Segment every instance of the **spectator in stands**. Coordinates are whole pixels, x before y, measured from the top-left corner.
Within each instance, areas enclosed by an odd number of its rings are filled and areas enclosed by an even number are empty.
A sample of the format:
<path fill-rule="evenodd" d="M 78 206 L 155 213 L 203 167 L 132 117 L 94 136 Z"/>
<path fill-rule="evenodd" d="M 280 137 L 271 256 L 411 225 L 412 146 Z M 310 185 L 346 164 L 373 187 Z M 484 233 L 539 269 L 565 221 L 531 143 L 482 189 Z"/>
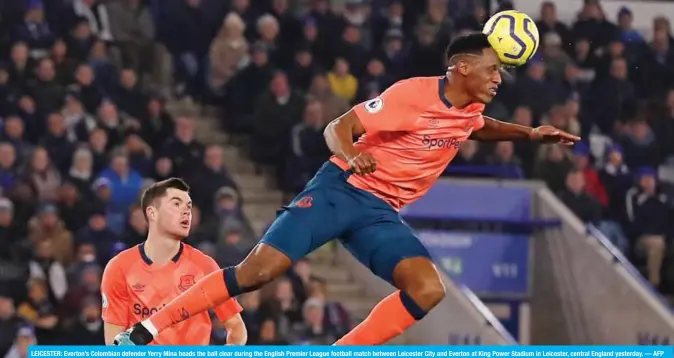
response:
<path fill-rule="evenodd" d="M 521 159 L 522 163 L 522 168 L 527 177 L 532 176 L 536 153 L 538 148 L 536 143 L 529 141 L 519 141 L 514 143 L 514 152 L 517 157 Z M 525 126 L 534 126 L 533 114 L 530 108 L 525 106 L 517 106 L 513 112 L 512 118 L 514 123 Z"/>
<path fill-rule="evenodd" d="M 81 96 L 78 92 L 72 91 L 66 95 L 65 105 L 60 113 L 64 119 L 67 130 L 67 137 L 70 142 L 87 142 L 91 132 L 96 128 L 97 124 L 96 120 L 93 116 L 86 112 L 81 100 Z"/>
<path fill-rule="evenodd" d="M 25 358 L 29 357 L 28 352 L 30 345 L 36 345 L 38 342 L 33 328 L 29 326 L 23 326 L 17 330 L 15 338 L 13 336 L 14 342 L 5 356 L 3 357 L 8 358 Z"/>
<path fill-rule="evenodd" d="M 244 310 L 240 313 L 244 321 L 248 334 L 251 339 L 249 342 L 251 343 L 260 336 L 260 327 L 263 320 L 263 313 L 260 309 L 261 301 L 260 290 L 256 290 L 245 294 L 240 297 L 239 301 Z"/>
<path fill-rule="evenodd" d="M 123 151 L 118 151 L 111 157 L 111 165 L 100 174 L 100 178 L 105 179 L 110 183 L 111 196 L 111 200 L 108 206 L 109 213 L 121 218 L 115 220 L 109 224 L 112 230 L 118 232 L 122 229 L 125 214 L 129 207 L 137 200 L 142 184 L 142 177 L 134 170 L 129 165 L 129 159 L 128 154 Z"/>
<path fill-rule="evenodd" d="M 229 173 L 225 165 L 224 158 L 224 153 L 222 147 L 218 145 L 211 145 L 206 148 L 202 166 L 187 175 L 192 186 L 191 195 L 195 204 L 201 208 L 204 208 L 204 219 L 208 219 L 216 214 L 216 202 L 214 194 L 222 187 L 228 187 L 236 190 L 236 185 Z"/>
<path fill-rule="evenodd" d="M 321 103 L 323 110 L 325 124 L 332 120 L 339 117 L 349 109 L 349 103 L 344 99 L 333 92 L 330 86 L 330 83 L 327 76 L 322 73 L 318 73 L 313 78 L 308 94 L 310 96 Z"/>
<path fill-rule="evenodd" d="M 173 119 L 169 113 L 165 109 L 165 101 L 159 96 L 155 94 L 149 98 L 146 107 L 145 114 L 139 118 L 141 126 L 141 136 L 145 142 L 149 144 L 153 148 L 159 148 L 163 144 L 164 140 L 172 135 L 175 131 L 175 124 Z"/>
<path fill-rule="evenodd" d="M 60 218 L 62 219 L 67 230 L 73 232 L 86 225 L 87 219 L 89 215 L 91 203 L 87 201 L 87 197 L 82 197 L 79 193 L 76 184 L 75 184 L 66 180 L 60 188 L 58 194 L 57 206 Z"/>
<path fill-rule="evenodd" d="M 94 179 L 94 165 L 93 156 L 90 149 L 82 147 L 74 152 L 71 166 L 68 172 L 67 179 L 65 179 L 77 188 L 80 198 L 85 199 L 92 199 L 91 187 Z"/>
<path fill-rule="evenodd" d="M 20 320 L 16 315 L 14 301 L 10 296 L 5 293 L 0 293 L 0 356 L 4 356 L 10 350 L 17 332 L 20 326 Z"/>
<path fill-rule="evenodd" d="M 229 80 L 235 76 L 237 72 L 247 66 L 250 59 L 248 52 L 249 45 L 244 35 L 246 29 L 246 25 L 241 17 L 234 12 L 230 12 L 225 18 L 217 36 L 210 45 L 209 60 L 210 67 L 208 84 L 212 93 L 221 94 Z"/>
<path fill-rule="evenodd" d="M 118 72 L 109 56 L 107 46 L 103 41 L 97 40 L 92 42 L 90 50 L 86 55 L 88 64 L 93 68 L 95 74 L 96 82 L 102 91 L 106 93 L 113 93 L 118 76 L 117 73 Z"/>
<path fill-rule="evenodd" d="M 312 278 L 310 282 L 308 290 L 310 299 L 319 300 L 325 308 L 324 317 L 327 326 L 338 336 L 345 334 L 352 328 L 351 318 L 345 307 L 339 301 L 329 300 L 326 296 L 327 292 L 326 285 L 326 281 L 318 278 Z"/>
<path fill-rule="evenodd" d="M 17 244 L 19 244 L 23 238 L 21 233 L 13 222 L 14 210 L 14 205 L 11 200 L 5 197 L 0 197 L 0 247 L 4 247 L 0 252 L 0 261 L 4 260 L 13 261 L 17 259 L 16 249 Z"/>
<path fill-rule="evenodd" d="M 225 186 L 218 189 L 215 195 L 215 217 L 217 220 L 217 232 L 221 237 L 225 237 L 229 232 L 234 231 L 238 232 L 243 242 L 249 245 L 255 241 L 252 231 L 248 225 L 239 205 L 239 196 L 235 189 L 230 187 Z"/>
<path fill-rule="evenodd" d="M 287 161 L 286 171 L 283 182 L 283 189 L 289 192 L 299 192 L 306 183 L 331 155 L 324 138 L 323 131 L 327 123 L 323 112 L 323 108 L 320 102 L 311 99 L 307 104 L 304 111 L 304 121 L 294 126 L 291 132 L 291 141 L 292 151 Z"/>
<path fill-rule="evenodd" d="M 12 115 L 5 118 L 4 125 L 4 138 L 7 142 L 11 143 L 15 150 L 16 154 L 16 158 L 19 163 L 24 163 L 26 158 L 31 154 L 34 148 L 31 144 L 24 140 L 24 131 L 25 127 L 23 121 L 19 116 Z"/>
<path fill-rule="evenodd" d="M 359 84 L 357 79 L 350 71 L 349 63 L 344 58 L 337 58 L 332 70 L 328 75 L 328 80 L 333 93 L 349 102 L 353 102 L 356 96 Z"/>
<path fill-rule="evenodd" d="M 674 138 L 674 89 L 670 89 L 667 93 L 664 112 L 657 118 L 655 134 L 660 148 L 660 155 L 665 163 L 674 164 L 674 142 L 669 138 Z"/>
<path fill-rule="evenodd" d="M 101 318 L 101 312 L 100 303 L 96 296 L 89 296 L 82 301 L 81 308 L 81 312 L 77 315 L 78 319 L 76 323 L 69 329 L 67 343 L 71 345 L 104 345 L 105 341 L 103 331 L 103 322 Z"/>
<path fill-rule="evenodd" d="M 562 37 L 558 34 L 554 32 L 547 32 L 542 39 L 542 47 L 543 59 L 546 69 L 548 75 L 556 79 L 561 79 L 563 76 L 566 68 L 571 62 L 570 56 L 564 51 L 563 46 Z"/>
<path fill-rule="evenodd" d="M 621 146 L 617 145 L 613 145 L 606 149 L 606 163 L 599 174 L 601 183 L 605 186 L 608 197 L 609 205 L 607 209 L 607 218 L 620 223 L 626 223 L 625 210 L 625 196 L 627 192 L 631 187 L 633 183 L 633 177 L 629 168 L 623 163 L 623 150 Z"/>
<path fill-rule="evenodd" d="M 618 13 L 618 25 L 620 33 L 620 38 L 626 45 L 628 49 L 632 49 L 643 50 L 643 46 L 645 45 L 645 41 L 640 33 L 633 27 L 633 23 L 634 17 L 632 11 L 628 7 L 622 6 Z"/>
<path fill-rule="evenodd" d="M 64 266 L 61 262 L 57 261 L 55 255 L 55 250 L 53 242 L 47 239 L 39 242 L 35 245 L 36 249 L 34 254 L 34 258 L 29 263 L 29 270 L 30 278 L 40 280 L 44 280 L 47 286 L 48 295 L 51 302 L 61 302 L 68 290 L 68 286 L 66 274 Z"/>
<path fill-rule="evenodd" d="M 269 85 L 269 91 L 263 94 L 257 105 L 258 109 L 254 115 L 253 126 L 251 156 L 260 163 L 267 164 L 282 163 L 287 152 L 292 127 L 301 120 L 301 114 L 305 105 L 305 99 L 290 87 L 286 74 L 282 72 L 276 72 Z"/>
<path fill-rule="evenodd" d="M 480 152 L 480 143 L 475 141 L 467 140 L 461 147 L 457 155 L 453 161 L 451 167 L 448 167 L 449 170 L 455 168 L 459 170 L 463 167 L 469 167 L 475 165 L 484 164 L 484 159 Z"/>
<path fill-rule="evenodd" d="M 123 65 L 142 75 L 150 72 L 154 58 L 154 48 L 155 26 L 148 6 L 145 2 L 138 0 L 124 0 L 106 4 L 109 21 L 110 34 L 115 41 L 120 50 Z"/>
<path fill-rule="evenodd" d="M 142 208 L 136 204 L 130 210 L 127 226 L 126 230 L 122 238 L 127 247 L 132 247 L 141 243 L 145 240 L 147 236 L 148 224 L 144 216 Z"/>
<path fill-rule="evenodd" d="M 75 71 L 74 83 L 68 87 L 69 93 L 75 99 L 79 100 L 84 107 L 84 110 L 89 113 L 95 113 L 103 100 L 103 93 L 100 88 L 95 82 L 96 78 L 93 68 L 87 64 L 80 64 Z"/>
<path fill-rule="evenodd" d="M 515 177 L 522 177 L 521 167 L 522 163 L 520 159 L 514 154 L 514 146 L 512 142 L 501 142 L 497 143 L 493 154 L 486 158 L 486 163 L 489 165 L 513 171 Z"/>
<path fill-rule="evenodd" d="M 246 115 L 251 113 L 260 108 L 256 106 L 260 96 L 269 86 L 269 81 L 274 75 L 273 64 L 270 63 L 268 51 L 264 44 L 256 43 L 251 46 L 251 62 L 232 79 L 229 88 L 229 93 L 227 103 L 231 103 L 232 109 L 237 113 Z M 247 123 L 244 118 L 232 118 L 227 124 L 227 129 L 234 131 L 236 133 L 249 133 L 252 127 L 251 123 Z"/>
<path fill-rule="evenodd" d="M 296 262 L 293 266 L 292 270 L 288 274 L 288 278 L 289 278 L 293 288 L 293 292 L 295 296 L 299 302 L 304 303 L 306 300 L 309 294 L 310 285 L 312 281 L 313 277 L 310 264 L 308 260 L 304 259 Z"/>
<path fill-rule="evenodd" d="M 338 337 L 333 327 L 325 321 L 324 316 L 325 310 L 324 303 L 320 300 L 316 298 L 309 298 L 304 304 L 302 309 L 304 321 L 294 329 L 293 336 L 294 336 L 293 343 L 301 345 L 327 345 L 335 341 Z"/>
<path fill-rule="evenodd" d="M 40 142 L 40 147 L 33 152 L 33 157 L 30 164 L 31 168 L 28 170 L 33 174 L 42 176 L 42 180 L 46 180 L 51 177 L 51 181 L 55 183 L 60 180 L 61 176 L 59 171 L 65 171 L 70 165 L 70 161 L 75 148 L 68 138 L 67 128 L 63 116 L 57 112 L 52 112 L 47 119 L 47 132 L 42 138 Z M 51 195 L 38 186 L 38 191 L 40 195 Z M 34 176 L 33 181 L 38 180 Z"/>
<path fill-rule="evenodd" d="M 573 166 L 570 156 L 566 148 L 558 145 L 553 145 L 549 146 L 542 146 L 539 151 L 537 161 L 534 167 L 534 177 L 543 180 L 553 192 L 558 192 L 565 188 L 565 181 L 569 172 Z"/>
<path fill-rule="evenodd" d="M 644 62 L 644 67 L 646 71 L 648 79 L 646 85 L 641 88 L 645 93 L 651 96 L 665 92 L 671 85 L 674 80 L 674 72 L 672 69 L 674 65 L 674 48 L 672 44 L 669 27 L 668 23 L 666 27 L 658 27 L 654 26 L 653 38 L 647 58 Z"/>
<path fill-rule="evenodd" d="M 119 111 L 123 113 L 137 121 L 145 112 L 147 101 L 146 95 L 142 92 L 138 79 L 137 73 L 133 69 L 127 68 L 120 71 L 119 81 L 114 95 L 115 99 L 114 102 L 118 105 Z M 139 129 L 141 123 L 138 123 L 136 129 Z"/>
<path fill-rule="evenodd" d="M 263 309 L 266 317 L 270 317 L 275 320 L 279 336 L 285 338 L 291 337 L 293 326 L 303 320 L 302 315 L 302 305 L 293 294 L 292 285 L 289 279 L 285 278 L 280 278 L 274 287 L 274 294 L 272 299 L 263 304 Z M 262 326 L 261 330 L 265 329 Z"/>
<path fill-rule="evenodd" d="M 155 162 L 154 170 L 151 176 L 155 181 L 159 181 L 167 179 L 176 175 L 174 175 L 173 163 L 170 158 L 166 157 L 159 157 Z"/>
<path fill-rule="evenodd" d="M 99 127 L 105 131 L 107 138 L 107 143 L 108 147 L 116 147 L 121 144 L 122 144 L 123 140 L 126 122 L 123 114 L 119 113 L 118 108 L 111 100 L 107 99 L 102 101 L 98 109 L 98 117 Z"/>
<path fill-rule="evenodd" d="M 45 21 L 43 5 L 39 0 L 30 0 L 28 4 L 23 23 L 16 28 L 12 37 L 14 41 L 21 41 L 26 43 L 32 51 L 31 58 L 39 58 L 45 56 L 48 52 L 54 40 L 54 35 L 51 30 L 48 23 Z"/>
<path fill-rule="evenodd" d="M 599 203 L 586 192 L 586 188 L 585 177 L 582 171 L 578 170 L 571 170 L 566 177 L 566 189 L 559 194 L 559 196 L 562 201 L 579 219 L 586 223 L 599 223 L 601 219 L 601 207 Z"/>
<path fill-rule="evenodd" d="M 558 20 L 556 6 L 554 2 L 546 1 L 541 6 L 541 11 L 539 20 L 536 23 L 540 36 L 544 39 L 543 42 L 545 42 L 546 36 L 549 33 L 554 33 L 558 35 L 562 41 L 563 46 L 566 48 L 571 44 L 569 30 L 567 26 Z"/>
<path fill-rule="evenodd" d="M 93 244 L 96 250 L 98 262 L 104 265 L 113 257 L 113 248 L 117 243 L 121 241 L 118 235 L 109 224 L 105 211 L 101 207 L 92 209 L 87 226 L 81 228 L 76 235 L 76 241 L 78 245 L 89 243 Z"/>
<path fill-rule="evenodd" d="M 600 180 L 598 173 L 591 164 L 590 149 L 585 143 L 579 143 L 574 146 L 572 151 L 574 155 L 574 166 L 580 171 L 581 171 L 584 177 L 584 191 L 588 194 L 603 207 L 608 206 L 608 196 L 604 187 Z"/>
<path fill-rule="evenodd" d="M 72 233 L 66 229 L 64 224 L 58 215 L 58 209 L 54 204 L 46 203 L 41 206 L 37 212 L 37 215 L 30 220 L 28 224 L 30 241 L 35 245 L 45 241 L 51 243 L 50 247 L 45 247 L 45 255 L 52 256 L 57 261 L 64 265 L 68 265 L 72 260 L 74 254 Z"/>
<path fill-rule="evenodd" d="M 313 78 L 318 72 L 319 68 L 308 45 L 304 44 L 296 46 L 294 61 L 290 67 L 288 74 L 292 86 L 304 92 L 308 91 L 311 85 Z"/>
<path fill-rule="evenodd" d="M 16 150 L 9 142 L 2 142 L 0 145 L 0 188 L 6 193 L 12 189 L 18 178 L 16 158 Z"/>
<path fill-rule="evenodd" d="M 625 151 L 625 163 L 630 167 L 646 166 L 657 167 L 660 162 L 659 147 L 655 135 L 646 121 L 641 119 L 635 121 L 627 126 L 628 135 L 621 139 L 621 144 Z"/>
<path fill-rule="evenodd" d="M 636 243 L 637 255 L 646 259 L 648 280 L 656 287 L 660 284 L 660 275 L 664 254 L 666 239 L 669 229 L 669 221 L 672 216 L 671 203 L 667 194 L 659 189 L 655 170 L 648 168 L 640 168 L 636 173 L 636 185 L 627 192 L 626 203 L 627 217 L 630 223 L 629 231 Z"/>
<path fill-rule="evenodd" d="M 77 244 L 75 261 L 68 267 L 68 277 L 69 287 L 76 287 L 82 277 L 82 273 L 88 268 L 93 265 L 99 265 L 96 251 L 96 247 L 93 243 L 87 242 Z"/>
<path fill-rule="evenodd" d="M 73 282 L 69 288 L 67 293 L 60 305 L 60 314 L 69 317 L 77 317 L 82 309 L 82 307 L 90 297 L 98 297 L 100 289 L 102 271 L 99 265 L 95 263 L 88 263 L 80 268 L 78 271 L 79 275 L 76 282 Z"/>
<path fill-rule="evenodd" d="M 272 319 L 266 319 L 261 323 L 259 333 L 259 337 L 253 339 L 251 344 L 256 345 L 287 345 L 288 343 L 286 340 L 280 337 L 277 328 L 276 322 Z"/>
<path fill-rule="evenodd" d="M 545 77 L 546 69 L 544 62 L 540 59 L 534 58 L 526 65 L 526 75 L 515 83 L 515 91 L 517 99 L 517 103 L 531 108 L 535 117 L 539 117 L 550 109 L 553 104 L 556 87 L 553 82 L 548 81 Z"/>
<path fill-rule="evenodd" d="M 219 266 L 224 267 L 234 266 L 243 261 L 250 251 L 251 251 L 252 247 L 248 242 L 242 240 L 241 234 L 235 230 L 231 230 L 223 232 L 223 237 L 218 241 L 215 256 Z"/>
<path fill-rule="evenodd" d="M 57 39 L 51 47 L 50 54 L 50 58 L 54 63 L 56 71 L 56 76 L 57 82 L 62 86 L 68 86 L 72 80 L 72 74 L 77 63 L 71 58 L 65 41 L 61 39 Z"/>
<path fill-rule="evenodd" d="M 592 108 L 592 114 L 595 116 L 594 121 L 598 128 L 605 134 L 612 134 L 617 121 L 623 118 L 625 110 L 635 107 L 637 98 L 634 86 L 628 79 L 628 64 L 624 58 L 616 58 L 611 61 L 610 65 L 609 76 L 598 76 L 592 86 L 591 94 L 589 98 Z"/>
<path fill-rule="evenodd" d="M 49 298 L 48 285 L 46 281 L 42 279 L 32 279 L 28 281 L 27 300 L 21 303 L 18 307 L 17 312 L 18 316 L 36 328 L 36 339 L 43 344 L 56 344 L 58 335 L 57 326 L 59 322 L 55 305 Z"/>
<path fill-rule="evenodd" d="M 140 136 L 136 133 L 128 134 L 124 145 L 124 149 L 128 155 L 129 161 L 129 166 L 134 170 L 142 177 L 147 177 L 152 170 L 154 163 L 152 159 L 152 150 L 150 146 L 142 140 Z"/>
<path fill-rule="evenodd" d="M 37 105 L 37 109 L 39 113 L 50 113 L 60 109 L 65 95 L 65 89 L 56 80 L 56 74 L 53 61 L 48 58 L 43 58 L 38 62 L 36 70 L 36 78 L 29 81 L 27 88 L 28 93 L 34 98 Z"/>
<path fill-rule="evenodd" d="M 88 144 L 88 149 L 90 149 L 92 156 L 93 163 L 92 170 L 91 174 L 97 174 L 107 167 L 107 155 L 106 151 L 108 147 L 111 147 L 108 142 L 108 138 L 107 133 L 104 129 L 100 128 L 95 128 L 90 134 Z"/>
<path fill-rule="evenodd" d="M 20 90 L 24 90 L 32 79 L 34 75 L 33 70 L 34 64 L 29 55 L 29 48 L 25 42 L 15 42 L 11 49 L 10 56 L 10 62 L 8 66 L 9 84 L 13 87 Z"/>
<path fill-rule="evenodd" d="M 176 119 L 176 125 L 174 135 L 166 140 L 161 151 L 162 155 L 172 159 L 173 165 L 173 174 L 181 176 L 187 176 L 199 167 L 199 164 L 203 161 L 204 153 L 204 147 L 199 141 L 195 139 L 195 127 L 194 118 L 187 116 L 181 116 Z"/>

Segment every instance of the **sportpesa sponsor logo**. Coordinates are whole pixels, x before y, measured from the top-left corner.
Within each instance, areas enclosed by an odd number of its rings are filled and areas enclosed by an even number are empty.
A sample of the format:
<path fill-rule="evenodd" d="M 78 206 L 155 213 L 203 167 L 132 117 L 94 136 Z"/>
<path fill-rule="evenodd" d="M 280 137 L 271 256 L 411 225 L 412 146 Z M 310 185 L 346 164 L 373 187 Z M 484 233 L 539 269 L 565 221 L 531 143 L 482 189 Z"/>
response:
<path fill-rule="evenodd" d="M 426 147 L 431 149 L 436 148 L 441 148 L 448 149 L 452 148 L 455 149 L 459 149 L 464 141 L 459 140 L 455 138 L 433 138 L 429 135 L 424 135 L 423 137 L 422 144 Z"/>
<path fill-rule="evenodd" d="M 160 307 L 148 307 L 137 303 L 133 305 L 133 310 L 134 314 L 143 317 L 147 317 L 157 312 L 161 309 L 167 305 L 165 304 Z"/>

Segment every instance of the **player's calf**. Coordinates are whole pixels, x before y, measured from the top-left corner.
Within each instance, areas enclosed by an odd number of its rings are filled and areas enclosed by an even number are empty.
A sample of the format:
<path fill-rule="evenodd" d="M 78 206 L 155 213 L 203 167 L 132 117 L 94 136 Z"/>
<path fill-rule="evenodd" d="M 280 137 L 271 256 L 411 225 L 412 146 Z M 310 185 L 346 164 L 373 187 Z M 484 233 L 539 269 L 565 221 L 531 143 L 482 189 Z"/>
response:
<path fill-rule="evenodd" d="M 393 280 L 396 287 L 400 289 L 378 303 L 367 318 L 350 332 L 334 344 L 336 345 L 375 345 L 382 344 L 398 336 L 421 319 L 445 297 L 445 289 L 440 277 L 430 259 L 423 257 L 416 257 L 402 260 L 397 264 L 393 274 Z"/>
<path fill-rule="evenodd" d="M 292 265 L 291 259 L 285 254 L 273 247 L 264 243 L 260 243 L 253 250 L 240 264 L 233 268 L 227 268 L 225 274 L 225 282 L 230 293 L 237 295 L 248 292 L 254 291 L 273 280 L 288 270 Z"/>

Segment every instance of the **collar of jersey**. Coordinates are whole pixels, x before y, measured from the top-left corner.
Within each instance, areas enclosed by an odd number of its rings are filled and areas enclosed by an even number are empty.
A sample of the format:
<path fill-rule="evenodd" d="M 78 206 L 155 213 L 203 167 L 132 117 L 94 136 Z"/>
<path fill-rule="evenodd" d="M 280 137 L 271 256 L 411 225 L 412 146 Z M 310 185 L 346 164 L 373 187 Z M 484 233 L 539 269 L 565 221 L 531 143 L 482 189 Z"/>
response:
<path fill-rule="evenodd" d="M 153 261 L 148 257 L 144 249 L 144 245 L 145 243 L 144 242 L 139 245 L 138 246 L 139 252 L 144 262 L 148 265 L 152 265 Z M 179 260 L 183 252 L 184 246 L 184 245 L 181 241 L 180 246 L 178 251 L 171 260 L 175 263 Z"/>
<path fill-rule="evenodd" d="M 439 79 L 439 88 L 438 92 L 440 100 L 445 104 L 448 109 L 451 109 L 453 106 L 445 96 L 444 92 L 444 88 L 446 81 L 446 77 L 443 77 Z"/>

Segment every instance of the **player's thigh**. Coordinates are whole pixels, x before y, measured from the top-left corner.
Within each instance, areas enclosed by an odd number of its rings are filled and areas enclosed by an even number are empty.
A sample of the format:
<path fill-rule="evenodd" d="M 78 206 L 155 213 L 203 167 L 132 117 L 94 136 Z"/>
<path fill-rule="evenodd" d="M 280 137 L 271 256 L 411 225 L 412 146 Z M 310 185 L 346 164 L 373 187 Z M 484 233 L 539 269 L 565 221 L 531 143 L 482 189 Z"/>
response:
<path fill-rule="evenodd" d="M 344 231 L 342 223 L 338 220 L 338 205 L 332 201 L 327 189 L 319 188 L 310 188 L 301 193 L 287 206 L 280 210 L 277 218 L 264 235 L 261 242 L 271 246 L 285 254 L 294 262 L 341 235 Z"/>
<path fill-rule="evenodd" d="M 342 241 L 346 249 L 363 264 L 371 270 L 374 274 L 393 285 L 398 286 L 394 279 L 394 272 L 400 263 L 411 258 L 420 258 L 431 262 L 431 257 L 428 251 L 418 239 L 410 227 L 401 221 L 393 219 L 375 222 L 371 225 L 366 225 L 356 230 L 349 232 Z"/>

